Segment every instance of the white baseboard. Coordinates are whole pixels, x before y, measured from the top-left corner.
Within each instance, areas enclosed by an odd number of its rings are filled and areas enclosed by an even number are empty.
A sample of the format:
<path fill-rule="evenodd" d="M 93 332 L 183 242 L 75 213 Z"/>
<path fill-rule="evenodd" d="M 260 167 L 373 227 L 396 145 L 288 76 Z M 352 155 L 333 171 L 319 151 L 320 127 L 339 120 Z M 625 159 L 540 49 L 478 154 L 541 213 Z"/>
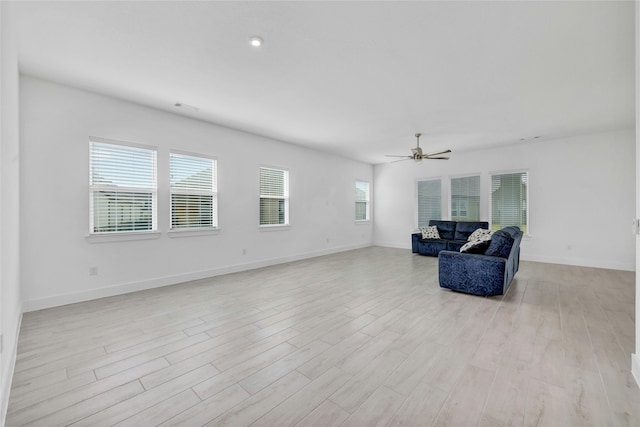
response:
<path fill-rule="evenodd" d="M 372 243 L 366 243 L 332 248 L 289 256 L 269 259 L 206 270 L 127 283 L 108 287 L 77 292 L 24 301 L 24 312 L 28 312 L 107 297 L 165 286 L 227 274 L 250 270 L 295 261 L 372 246 Z"/>
<path fill-rule="evenodd" d="M 521 261 L 528 261 L 545 263 L 578 266 L 627 271 L 635 271 L 635 265 L 629 265 L 625 263 L 609 262 L 603 262 L 602 260 L 588 259 L 561 258 L 532 255 L 521 251 Z"/>
<path fill-rule="evenodd" d="M 632 367 L 631 371 L 634 378 L 638 386 L 640 387 L 640 358 L 638 354 L 632 354 L 631 357 L 631 362 Z"/>
<path fill-rule="evenodd" d="M 411 244 L 401 244 L 390 242 L 374 242 L 375 247 L 376 246 L 393 248 L 402 249 L 411 249 Z"/>
<path fill-rule="evenodd" d="M 635 264 L 628 264 L 624 263 L 610 262 L 594 259 L 563 258 L 543 256 L 532 255 L 525 252 L 521 251 L 521 260 L 527 261 L 556 264 L 579 266 L 597 268 L 628 271 L 635 271 Z M 411 249 L 411 243 L 405 243 L 374 241 L 374 245 L 378 246 L 403 249 Z"/>
<path fill-rule="evenodd" d="M 23 312 L 22 307 L 20 307 L 19 316 L 15 333 L 15 342 L 13 348 L 8 349 L 5 346 L 2 350 L 5 357 L 10 357 L 10 360 L 7 371 L 2 373 L 2 378 L 5 382 L 1 384 L 0 421 L 0 425 L 4 427 L 6 418 L 14 370 L 16 362 L 19 333 L 23 316 Z M 7 344 L 3 342 L 3 347 Z"/>

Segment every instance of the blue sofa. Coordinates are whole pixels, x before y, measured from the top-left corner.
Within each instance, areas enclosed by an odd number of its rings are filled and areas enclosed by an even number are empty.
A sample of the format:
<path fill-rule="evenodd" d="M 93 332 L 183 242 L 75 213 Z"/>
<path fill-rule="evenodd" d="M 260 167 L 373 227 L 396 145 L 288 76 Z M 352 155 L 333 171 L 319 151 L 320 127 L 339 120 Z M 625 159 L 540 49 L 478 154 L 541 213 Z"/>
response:
<path fill-rule="evenodd" d="M 423 255 L 436 256 L 443 250 L 458 251 L 467 241 L 469 235 L 479 228 L 489 229 L 488 222 L 471 222 L 453 221 L 429 220 L 429 226 L 436 226 L 441 239 L 422 239 L 422 233 L 416 233 L 412 234 L 412 252 Z"/>
<path fill-rule="evenodd" d="M 484 296 L 503 295 L 507 290 L 519 268 L 520 252 L 520 244 L 524 233 L 517 227 L 507 227 L 493 233 L 490 244 L 484 254 L 461 253 L 456 251 L 440 251 L 439 256 L 439 282 L 441 287 L 461 292 Z"/>

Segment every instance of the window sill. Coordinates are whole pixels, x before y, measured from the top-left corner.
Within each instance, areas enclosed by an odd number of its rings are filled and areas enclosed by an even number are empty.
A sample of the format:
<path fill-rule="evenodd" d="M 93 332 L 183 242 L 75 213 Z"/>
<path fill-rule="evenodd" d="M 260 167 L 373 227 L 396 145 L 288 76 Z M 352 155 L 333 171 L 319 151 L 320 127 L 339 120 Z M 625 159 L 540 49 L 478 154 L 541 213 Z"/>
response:
<path fill-rule="evenodd" d="M 145 240 L 156 239 L 161 236 L 161 232 L 157 231 L 150 231 L 146 232 L 121 232 L 111 233 L 89 234 L 85 236 L 88 243 L 102 243 L 113 242 L 128 241 Z"/>
<path fill-rule="evenodd" d="M 220 233 L 220 228 L 217 227 L 213 228 L 190 228 L 176 229 L 172 229 L 167 232 L 168 237 L 172 238 L 191 237 L 197 236 L 216 235 Z"/>
<path fill-rule="evenodd" d="M 259 231 L 284 231 L 289 230 L 291 226 L 288 224 L 284 225 L 260 225 L 259 227 Z"/>
<path fill-rule="evenodd" d="M 358 225 L 366 225 L 371 223 L 371 221 L 369 220 L 355 220 L 355 224 Z"/>

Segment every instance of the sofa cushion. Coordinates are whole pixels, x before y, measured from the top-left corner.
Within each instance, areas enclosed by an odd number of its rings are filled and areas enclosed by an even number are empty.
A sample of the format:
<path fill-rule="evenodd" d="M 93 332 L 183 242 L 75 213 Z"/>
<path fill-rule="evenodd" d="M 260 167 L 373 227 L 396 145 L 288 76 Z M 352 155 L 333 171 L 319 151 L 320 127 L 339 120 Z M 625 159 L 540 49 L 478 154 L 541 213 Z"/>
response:
<path fill-rule="evenodd" d="M 503 230 L 499 230 L 492 234 L 490 243 L 487 249 L 484 254 L 490 256 L 495 256 L 504 258 L 508 258 L 513 244 L 514 240 L 509 233 Z"/>
<path fill-rule="evenodd" d="M 446 250 L 451 251 L 459 252 L 462 246 L 469 242 L 467 242 L 463 240 L 451 240 L 447 241 L 447 246 Z"/>
<path fill-rule="evenodd" d="M 480 238 L 489 235 L 489 237 L 492 233 L 489 229 L 479 228 L 474 231 L 469 236 L 467 240 L 470 242 L 480 239 Z M 489 239 L 491 238 L 487 239 L 482 239 L 488 241 L 491 240 Z"/>
<path fill-rule="evenodd" d="M 441 240 L 430 239 L 428 240 L 420 240 L 417 245 L 418 245 L 418 253 L 422 255 L 434 256 L 438 256 L 439 252 L 447 250 L 447 241 Z"/>
<path fill-rule="evenodd" d="M 484 254 L 488 248 L 490 244 L 491 240 L 491 234 L 485 234 L 480 237 L 472 241 L 470 241 L 465 244 L 460 248 L 460 252 L 467 253 Z"/>
<path fill-rule="evenodd" d="M 454 236 L 452 240 L 467 240 L 472 233 L 479 228 L 483 228 L 488 229 L 488 222 L 468 221 L 461 221 L 456 223 Z"/>
<path fill-rule="evenodd" d="M 429 223 L 430 226 L 436 226 L 438 230 L 441 239 L 448 240 L 454 240 L 454 235 L 456 227 L 456 222 L 454 221 L 430 220 Z"/>
<path fill-rule="evenodd" d="M 422 233 L 422 239 L 440 239 L 440 234 L 439 236 L 438 230 L 436 226 L 430 226 L 426 227 L 421 227 L 420 229 Z"/>

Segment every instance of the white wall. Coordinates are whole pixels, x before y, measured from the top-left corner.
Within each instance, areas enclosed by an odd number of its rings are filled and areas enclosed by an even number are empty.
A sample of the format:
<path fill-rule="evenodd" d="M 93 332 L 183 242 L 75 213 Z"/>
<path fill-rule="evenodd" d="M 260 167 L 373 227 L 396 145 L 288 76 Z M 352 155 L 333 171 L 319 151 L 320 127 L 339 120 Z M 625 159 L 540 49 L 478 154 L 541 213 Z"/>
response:
<path fill-rule="evenodd" d="M 640 187 L 640 2 L 636 0 L 635 5 L 635 23 L 636 51 L 636 140 L 635 144 L 636 148 L 636 159 L 635 157 L 636 169 L 635 183 L 636 185 L 636 195 Z M 635 353 L 631 355 L 632 367 L 632 373 L 638 385 L 640 386 L 640 278 L 637 273 L 640 269 L 640 233 L 637 234 L 635 243 L 636 253 L 636 268 L 635 317 Z M 640 218 L 640 197 L 636 197 L 635 218 Z"/>
<path fill-rule="evenodd" d="M 25 311 L 139 289 L 167 284 L 365 246 L 372 245 L 372 224 L 355 224 L 355 179 L 372 181 L 373 166 L 284 143 L 30 77 L 22 76 L 20 89 L 21 143 L 22 280 Z M 158 204 L 160 237 L 152 240 L 105 242 L 88 242 L 88 136 L 94 136 L 158 146 Z M 220 234 L 180 237 L 171 237 L 166 233 L 169 221 L 168 156 L 171 148 L 218 157 Z M 283 231 L 260 231 L 258 225 L 258 169 L 260 165 L 279 166 L 290 170 L 290 228 Z M 89 276 L 89 268 L 98 267 L 98 276 Z"/>
<path fill-rule="evenodd" d="M 1 46 L 0 69 L 0 231 L 0 329 L 3 335 L 3 347 L 0 359 L 0 425 L 4 424 L 14 363 L 17 348 L 18 332 L 22 313 L 20 285 L 19 196 L 19 125 L 18 64 L 14 41 L 11 35 L 11 22 L 4 3 L 0 1 L 0 42 Z"/>
<path fill-rule="evenodd" d="M 635 135 L 633 129 L 535 142 L 523 142 L 516 146 L 495 147 L 483 150 L 453 153 L 450 161 L 426 161 L 419 165 L 409 161 L 374 166 L 375 203 L 374 243 L 378 245 L 410 248 L 410 235 L 416 227 L 415 214 L 415 181 L 421 178 L 442 177 L 446 183 L 449 176 L 473 173 L 481 173 L 482 220 L 488 220 L 489 173 L 514 170 L 529 170 L 530 224 L 530 237 L 523 238 L 521 256 L 525 260 L 630 270 L 635 270 L 635 249 L 630 220 L 634 217 L 635 205 Z"/>

